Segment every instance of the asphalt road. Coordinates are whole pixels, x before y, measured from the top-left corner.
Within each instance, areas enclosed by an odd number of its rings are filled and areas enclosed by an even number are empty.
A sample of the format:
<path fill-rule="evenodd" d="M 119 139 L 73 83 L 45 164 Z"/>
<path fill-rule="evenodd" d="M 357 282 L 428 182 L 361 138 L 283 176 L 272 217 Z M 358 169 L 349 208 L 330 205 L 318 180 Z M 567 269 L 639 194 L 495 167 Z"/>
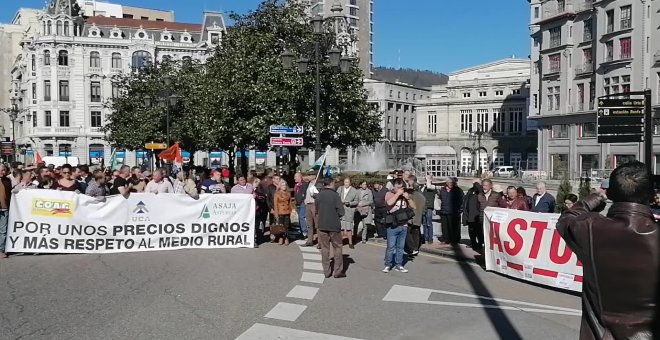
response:
<path fill-rule="evenodd" d="M 580 300 L 577 296 L 542 288 L 483 271 L 480 267 L 430 255 L 420 255 L 407 265 L 409 273 L 382 273 L 384 247 L 376 244 L 359 245 L 353 251 L 345 247 L 349 265 L 345 279 L 323 279 L 319 267 L 319 255 L 315 248 L 300 248 L 293 243 L 288 247 L 267 244 L 258 249 L 226 250 L 192 250 L 100 255 L 67 255 L 15 256 L 0 261 L 0 339 L 316 339 L 320 340 L 379 339 L 572 339 L 578 337 Z"/>

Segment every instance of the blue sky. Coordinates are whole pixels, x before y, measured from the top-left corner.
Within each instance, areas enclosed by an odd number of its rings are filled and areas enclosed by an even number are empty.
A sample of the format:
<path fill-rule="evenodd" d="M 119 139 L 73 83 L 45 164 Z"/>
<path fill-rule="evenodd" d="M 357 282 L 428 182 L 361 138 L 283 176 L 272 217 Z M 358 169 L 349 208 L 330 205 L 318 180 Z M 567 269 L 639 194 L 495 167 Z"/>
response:
<path fill-rule="evenodd" d="M 446 73 L 472 66 L 512 56 L 527 58 L 530 45 L 528 28 L 529 6 L 526 0 L 374 0 L 374 52 L 375 64 L 379 66 L 421 68 Z M 150 8 L 170 9 L 174 10 L 177 21 L 197 23 L 201 20 L 201 11 L 208 10 L 235 11 L 241 13 L 255 8 L 261 0 L 115 0 L 111 2 Z M 42 8 L 45 0 L 0 0 L 0 22 L 7 23 L 19 7 Z"/>

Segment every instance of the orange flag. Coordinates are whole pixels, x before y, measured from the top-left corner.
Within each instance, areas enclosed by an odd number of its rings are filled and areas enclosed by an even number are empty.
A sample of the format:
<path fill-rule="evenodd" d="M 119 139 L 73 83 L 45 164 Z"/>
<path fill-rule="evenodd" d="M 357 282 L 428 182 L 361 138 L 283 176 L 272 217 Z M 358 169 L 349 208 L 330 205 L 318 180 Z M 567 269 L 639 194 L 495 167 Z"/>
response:
<path fill-rule="evenodd" d="M 180 162 L 182 158 L 181 153 L 181 151 L 178 143 L 176 143 L 169 148 L 160 152 L 161 153 L 157 156 L 161 159 L 169 161 L 178 161 Z"/>
<path fill-rule="evenodd" d="M 39 152 L 36 152 L 35 160 L 35 164 L 36 162 L 37 164 L 41 162 L 43 162 L 41 155 L 40 156 Z"/>

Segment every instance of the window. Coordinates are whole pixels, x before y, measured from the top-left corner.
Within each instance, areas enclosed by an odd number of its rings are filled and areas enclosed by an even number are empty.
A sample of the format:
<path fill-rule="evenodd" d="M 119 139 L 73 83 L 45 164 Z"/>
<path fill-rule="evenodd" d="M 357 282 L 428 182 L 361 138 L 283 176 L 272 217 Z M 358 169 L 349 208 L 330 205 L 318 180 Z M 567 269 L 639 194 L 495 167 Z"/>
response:
<path fill-rule="evenodd" d="M 393 97 L 393 90 L 390 90 L 389 93 L 389 97 Z"/>
<path fill-rule="evenodd" d="M 395 129 L 395 139 L 393 139 L 397 141 L 400 140 L 399 137 L 399 129 Z"/>
<path fill-rule="evenodd" d="M 120 94 L 120 89 L 118 85 L 114 83 L 112 85 L 112 98 L 119 98 Z"/>
<path fill-rule="evenodd" d="M 400 99 L 401 97 L 401 93 L 399 90 L 397 93 L 397 98 Z"/>
<path fill-rule="evenodd" d="M 560 110 L 561 108 L 560 103 L 561 105 L 561 99 L 560 101 L 561 96 L 561 92 L 560 87 L 555 87 L 554 90 L 554 94 L 555 108 L 556 110 Z"/>
<path fill-rule="evenodd" d="M 353 16 L 358 16 L 358 13 L 357 8 L 353 7 L 351 7 L 349 11 L 350 15 Z"/>
<path fill-rule="evenodd" d="M 100 102 L 101 100 L 101 86 L 100 82 L 91 82 L 90 85 L 90 96 L 91 102 Z"/>
<path fill-rule="evenodd" d="M 387 118 L 387 124 L 390 124 L 391 122 L 391 116 L 388 115 Z"/>
<path fill-rule="evenodd" d="M 36 71 L 36 55 L 32 54 L 31 57 L 31 69 L 33 72 Z"/>
<path fill-rule="evenodd" d="M 605 43 L 606 49 L 605 61 L 612 61 L 613 59 L 613 41 L 609 41 Z"/>
<path fill-rule="evenodd" d="M 521 107 L 514 107 L 509 110 L 509 132 L 513 134 L 518 134 L 522 132 L 523 118 L 523 113 L 524 109 Z"/>
<path fill-rule="evenodd" d="M 403 140 L 405 141 L 409 140 L 407 138 L 407 130 L 404 129 L 403 132 Z"/>
<path fill-rule="evenodd" d="M 473 123 L 472 110 L 460 110 L 461 120 L 461 133 L 472 133 L 473 131 Z"/>
<path fill-rule="evenodd" d="M 512 95 L 519 95 L 521 94 L 521 90 L 519 89 L 515 89 L 513 90 L 512 91 Z"/>
<path fill-rule="evenodd" d="M 100 68 L 101 66 L 101 61 L 99 52 L 91 52 L 90 55 L 90 62 L 89 66 L 95 68 Z"/>
<path fill-rule="evenodd" d="M 65 81 L 63 80 L 59 82 L 59 100 L 62 101 L 69 101 L 69 81 Z"/>
<path fill-rule="evenodd" d="M 614 11 L 612 10 L 606 12 L 606 33 L 610 33 L 614 31 Z"/>
<path fill-rule="evenodd" d="M 549 30 L 550 36 L 550 46 L 548 47 L 552 48 L 557 47 L 561 45 L 561 25 L 560 27 L 556 27 L 552 28 Z"/>
<path fill-rule="evenodd" d="M 413 100 L 416 100 L 416 94 L 413 94 Z"/>
<path fill-rule="evenodd" d="M 557 7 L 558 13 L 561 13 L 565 11 L 566 9 L 566 1 L 564 0 L 557 0 Z"/>
<path fill-rule="evenodd" d="M 149 17 L 141 16 L 141 20 L 149 20 Z"/>
<path fill-rule="evenodd" d="M 69 144 L 60 144 L 59 147 L 59 156 L 62 157 L 67 157 L 72 156 L 71 149 L 71 145 Z"/>
<path fill-rule="evenodd" d="M 98 128 L 102 126 L 101 115 L 101 111 L 91 111 L 91 115 L 90 119 L 91 127 L 93 127 Z"/>
<path fill-rule="evenodd" d="M 60 111 L 59 114 L 59 126 L 62 127 L 69 127 L 70 125 L 70 120 L 69 111 Z"/>
<path fill-rule="evenodd" d="M 51 82 L 50 80 L 46 80 L 45 82 L 44 80 L 44 101 L 51 101 Z"/>
<path fill-rule="evenodd" d="M 122 63 L 121 54 L 119 53 L 113 53 L 111 59 L 111 68 L 114 69 L 121 69 L 122 67 Z"/>
<path fill-rule="evenodd" d="M 553 125 L 552 128 L 551 132 L 552 138 L 568 138 L 568 130 L 569 126 L 565 124 L 560 124 L 562 125 Z"/>
<path fill-rule="evenodd" d="M 53 145 L 51 144 L 45 144 L 44 147 L 44 151 L 46 156 L 53 156 Z"/>
<path fill-rule="evenodd" d="M 534 16 L 535 20 L 537 18 L 539 18 L 540 12 L 539 7 L 535 7 L 534 10 Z"/>
<path fill-rule="evenodd" d="M 34 111 L 32 113 L 32 127 L 36 127 L 37 125 L 37 113 L 38 112 Z"/>
<path fill-rule="evenodd" d="M 632 10 L 631 5 L 627 5 L 629 6 L 624 6 L 620 8 L 620 29 L 623 30 L 628 29 L 632 27 Z"/>
<path fill-rule="evenodd" d="M 599 169 L 599 155 L 597 154 L 582 154 L 581 156 L 580 154 L 581 170 L 581 175 L 583 175 L 590 176 L 591 174 L 592 169 Z"/>
<path fill-rule="evenodd" d="M 579 126 L 579 135 L 581 138 L 596 137 L 596 123 L 584 123 Z"/>
<path fill-rule="evenodd" d="M 472 93 L 467 92 L 465 93 L 463 93 L 463 98 L 470 98 L 471 94 Z"/>
<path fill-rule="evenodd" d="M 428 114 L 428 118 L 427 131 L 429 134 L 433 134 L 437 133 L 437 112 L 431 110 Z"/>
<path fill-rule="evenodd" d="M 144 68 L 150 64 L 152 59 L 150 58 L 152 58 L 150 53 L 145 51 L 137 51 L 133 53 L 132 58 L 132 67 L 133 71 L 138 70 Z"/>
<path fill-rule="evenodd" d="M 577 87 L 577 99 L 578 111 L 583 111 L 584 109 L 584 101 L 585 97 L 584 88 L 584 84 L 578 84 Z"/>
<path fill-rule="evenodd" d="M 68 52 L 63 50 L 59 52 L 58 57 L 58 65 L 61 66 L 68 66 Z"/>
<path fill-rule="evenodd" d="M 480 91 L 479 93 L 479 97 L 485 97 L 487 96 L 487 92 L 485 91 Z"/>
<path fill-rule="evenodd" d="M 504 114 L 503 116 L 503 112 L 501 113 L 499 108 L 494 108 L 493 110 L 492 108 L 493 114 L 493 127 L 492 132 L 495 133 L 500 133 L 498 134 L 504 133 L 506 128 Z"/>
<path fill-rule="evenodd" d="M 387 129 L 387 135 L 386 137 L 389 141 L 391 138 L 391 129 Z"/>
<path fill-rule="evenodd" d="M 46 32 L 44 32 L 48 35 L 51 35 L 52 33 L 52 21 L 48 21 L 46 27 Z"/>
<path fill-rule="evenodd" d="M 56 24 L 56 35 L 62 35 L 62 30 L 63 28 L 62 21 L 57 21 Z"/>
<path fill-rule="evenodd" d="M 549 66 L 549 73 L 559 73 L 561 70 L 561 57 L 560 53 L 555 53 L 557 54 L 550 55 L 548 56 Z"/>
<path fill-rule="evenodd" d="M 539 95 L 535 94 L 533 95 L 534 107 L 534 108 L 538 108 L 538 96 Z"/>
<path fill-rule="evenodd" d="M 65 21 L 64 24 L 64 28 L 63 33 L 65 36 L 69 36 L 70 34 L 69 30 L 70 26 L 68 21 Z"/>
<path fill-rule="evenodd" d="M 403 124 L 406 125 L 407 123 L 407 118 L 405 117 L 403 117 Z"/>
<path fill-rule="evenodd" d="M 503 96 L 503 90 L 496 90 L 495 93 L 496 96 Z"/>
<path fill-rule="evenodd" d="M 398 125 L 399 123 L 399 117 L 397 117 L 399 116 L 395 117 L 395 124 Z"/>
<path fill-rule="evenodd" d="M 592 57 L 592 49 L 590 48 L 585 48 L 587 49 L 583 49 L 583 55 L 584 69 L 591 71 L 593 70 Z"/>
<path fill-rule="evenodd" d="M 592 30 L 593 22 L 591 18 L 589 19 L 588 19 L 583 22 L 584 26 L 583 33 L 583 42 L 591 41 L 592 39 Z"/>
<path fill-rule="evenodd" d="M 52 126 L 52 116 L 51 111 L 45 111 L 44 114 L 44 124 L 47 128 L 48 127 Z"/>
<path fill-rule="evenodd" d="M 479 129 L 483 132 L 488 133 L 490 128 L 489 123 L 489 110 L 487 109 L 477 109 L 477 125 Z"/>
<path fill-rule="evenodd" d="M 560 98 L 561 100 L 560 91 L 560 87 L 548 87 L 547 91 L 548 107 L 548 111 L 556 110 L 560 110 Z"/>
<path fill-rule="evenodd" d="M 44 64 L 45 66 L 49 66 L 51 63 L 50 58 L 51 58 L 49 50 L 45 50 L 44 53 Z"/>
<path fill-rule="evenodd" d="M 630 59 L 631 57 L 631 39 L 632 38 L 628 37 L 627 38 L 623 38 L 619 40 L 620 44 L 620 59 Z"/>

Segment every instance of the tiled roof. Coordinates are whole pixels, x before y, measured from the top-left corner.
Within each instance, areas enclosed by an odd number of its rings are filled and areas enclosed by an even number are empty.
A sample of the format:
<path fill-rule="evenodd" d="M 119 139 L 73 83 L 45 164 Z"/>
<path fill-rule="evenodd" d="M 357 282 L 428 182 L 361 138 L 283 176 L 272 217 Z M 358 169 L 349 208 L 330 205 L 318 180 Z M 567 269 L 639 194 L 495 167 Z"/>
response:
<path fill-rule="evenodd" d="M 106 26 L 122 28 L 130 27 L 131 28 L 138 28 L 141 26 L 147 30 L 151 29 L 156 30 L 163 30 L 167 28 L 170 31 L 182 31 L 186 30 L 189 32 L 199 32 L 203 29 L 201 24 L 196 24 L 172 22 L 158 21 L 145 20 L 121 18 L 116 18 L 100 16 L 95 16 L 86 18 L 86 23 L 90 25 L 94 23 L 98 26 Z"/>

